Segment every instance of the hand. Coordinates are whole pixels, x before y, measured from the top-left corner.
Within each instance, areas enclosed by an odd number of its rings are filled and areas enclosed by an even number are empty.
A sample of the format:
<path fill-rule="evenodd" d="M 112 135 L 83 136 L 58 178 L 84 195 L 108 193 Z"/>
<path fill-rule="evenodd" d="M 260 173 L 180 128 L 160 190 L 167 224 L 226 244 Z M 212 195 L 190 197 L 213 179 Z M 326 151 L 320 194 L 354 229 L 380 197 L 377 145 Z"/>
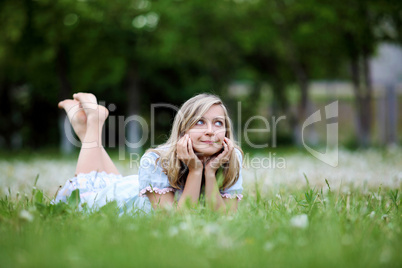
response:
<path fill-rule="evenodd" d="M 203 169 L 203 165 L 201 161 L 194 152 L 193 149 L 192 142 L 188 134 L 186 134 L 179 140 L 177 144 L 176 151 L 178 159 L 182 161 L 189 169 L 190 173 L 192 171 L 201 171 L 201 173 Z"/>
<path fill-rule="evenodd" d="M 208 160 L 208 161 L 205 166 L 205 172 L 207 173 L 211 173 L 215 174 L 218 168 L 229 161 L 233 150 L 234 148 L 233 142 L 229 139 L 225 137 L 222 143 L 223 143 L 224 148 L 223 152 L 216 156 Z"/>

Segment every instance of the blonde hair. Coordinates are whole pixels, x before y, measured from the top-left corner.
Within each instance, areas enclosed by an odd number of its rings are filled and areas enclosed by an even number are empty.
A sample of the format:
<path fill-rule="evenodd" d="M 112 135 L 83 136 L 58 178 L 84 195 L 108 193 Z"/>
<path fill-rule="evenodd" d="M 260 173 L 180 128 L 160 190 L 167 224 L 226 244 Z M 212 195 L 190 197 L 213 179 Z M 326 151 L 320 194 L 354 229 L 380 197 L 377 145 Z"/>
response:
<path fill-rule="evenodd" d="M 160 163 L 164 172 L 168 177 L 169 182 L 172 187 L 176 189 L 180 189 L 184 186 L 188 171 L 187 167 L 176 157 L 176 145 L 180 138 L 209 110 L 212 105 L 219 105 L 224 109 L 226 132 L 225 137 L 231 140 L 236 148 L 243 154 L 242 150 L 235 144 L 233 132 L 232 123 L 228 115 L 227 110 L 222 101 L 218 96 L 204 93 L 194 96 L 185 102 L 175 116 L 170 136 L 166 143 L 163 144 L 154 149 L 147 150 L 157 153 L 160 157 L 156 161 Z M 222 166 L 223 182 L 219 189 L 226 189 L 236 183 L 239 177 L 239 173 L 241 164 L 236 154 L 235 150 L 233 150 L 228 163 Z"/>

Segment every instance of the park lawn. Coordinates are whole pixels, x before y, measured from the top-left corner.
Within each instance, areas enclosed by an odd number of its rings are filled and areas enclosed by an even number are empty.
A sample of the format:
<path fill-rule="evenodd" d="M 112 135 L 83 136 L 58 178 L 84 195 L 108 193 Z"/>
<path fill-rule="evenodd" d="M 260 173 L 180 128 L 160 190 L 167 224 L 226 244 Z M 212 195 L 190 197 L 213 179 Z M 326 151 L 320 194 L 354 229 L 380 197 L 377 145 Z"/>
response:
<path fill-rule="evenodd" d="M 202 206 L 186 212 L 158 211 L 151 215 L 118 215 L 118 210 L 113 202 L 96 212 L 90 213 L 77 211 L 73 198 L 69 204 L 51 205 L 49 199 L 43 196 L 42 191 L 34 188 L 30 195 L 18 195 L 11 193 L 0 198 L 0 253 L 1 267 L 167 267 L 276 267 L 400 267 L 402 263 L 402 219 L 399 189 L 375 188 L 362 190 L 354 187 L 347 192 L 330 189 L 331 184 L 319 189 L 311 188 L 307 182 L 303 189 L 284 187 L 275 192 L 262 194 L 258 191 L 247 194 L 240 203 L 239 210 L 235 215 L 224 215 L 213 212 Z"/>

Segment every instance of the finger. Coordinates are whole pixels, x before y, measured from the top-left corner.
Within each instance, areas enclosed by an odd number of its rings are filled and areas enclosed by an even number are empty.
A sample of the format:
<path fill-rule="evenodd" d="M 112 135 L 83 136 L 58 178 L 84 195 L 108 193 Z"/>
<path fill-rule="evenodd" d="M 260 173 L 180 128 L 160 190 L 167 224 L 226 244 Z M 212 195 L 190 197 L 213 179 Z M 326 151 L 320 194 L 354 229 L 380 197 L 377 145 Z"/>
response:
<path fill-rule="evenodd" d="M 195 156 L 192 145 L 192 140 L 190 138 L 188 139 L 187 148 L 188 152 L 191 157 L 193 157 L 194 154 Z"/>
<path fill-rule="evenodd" d="M 193 148 L 192 141 L 189 137 L 188 144 L 189 160 L 189 161 L 191 160 L 195 161 L 196 165 L 198 163 L 197 159 L 199 158 L 195 155 Z"/>
<path fill-rule="evenodd" d="M 223 140 L 222 144 L 223 142 L 223 146 L 224 150 L 217 156 L 216 155 L 216 160 L 219 161 L 224 157 L 226 156 L 228 152 L 228 147 L 227 145 Z"/>
<path fill-rule="evenodd" d="M 184 135 L 183 137 L 179 138 L 176 143 L 176 145 L 177 147 L 183 144 Z"/>
<path fill-rule="evenodd" d="M 230 157 L 230 152 L 228 144 L 225 141 L 224 143 L 224 151 L 218 156 L 219 158 L 220 163 L 223 163 L 221 164 L 228 162 Z"/>
<path fill-rule="evenodd" d="M 188 134 L 186 134 L 186 138 L 183 145 L 183 149 L 184 149 L 187 156 L 188 157 L 189 157 L 189 153 L 190 139 Z"/>
<path fill-rule="evenodd" d="M 187 146 L 188 148 L 188 137 L 186 134 L 183 138 L 183 139 L 180 143 L 178 147 L 180 151 L 181 155 L 184 159 L 188 159 L 189 156 Z"/>
<path fill-rule="evenodd" d="M 188 145 L 189 149 L 188 147 L 189 153 L 189 157 L 196 160 L 199 160 L 198 156 L 195 153 L 193 148 L 193 144 L 191 139 L 189 139 L 189 147 Z"/>
<path fill-rule="evenodd" d="M 234 144 L 233 144 L 232 140 L 228 139 L 230 138 L 225 138 L 226 141 L 228 145 L 229 153 L 230 154 L 231 154 L 234 148 Z"/>
<path fill-rule="evenodd" d="M 185 151 L 183 147 L 184 147 L 184 143 L 185 137 L 184 135 L 177 143 L 176 148 L 177 155 L 179 159 L 183 159 L 185 156 L 185 152 L 183 151 Z"/>
<path fill-rule="evenodd" d="M 184 135 L 184 136 L 179 139 L 179 141 L 183 146 L 186 142 L 187 138 L 187 134 Z"/>
<path fill-rule="evenodd" d="M 191 140 L 188 134 L 186 134 L 186 137 L 183 144 L 183 152 L 185 159 L 185 164 L 188 166 L 192 163 L 190 162 L 192 158 L 190 151 L 189 153 L 189 148 L 190 146 L 192 150 Z"/>
<path fill-rule="evenodd" d="M 228 155 L 229 151 L 229 147 L 226 141 L 224 143 L 224 151 L 223 152 L 225 156 Z"/>
<path fill-rule="evenodd" d="M 188 134 L 185 134 L 179 138 L 178 142 L 182 141 L 180 142 L 182 142 L 186 139 L 186 135 Z"/>

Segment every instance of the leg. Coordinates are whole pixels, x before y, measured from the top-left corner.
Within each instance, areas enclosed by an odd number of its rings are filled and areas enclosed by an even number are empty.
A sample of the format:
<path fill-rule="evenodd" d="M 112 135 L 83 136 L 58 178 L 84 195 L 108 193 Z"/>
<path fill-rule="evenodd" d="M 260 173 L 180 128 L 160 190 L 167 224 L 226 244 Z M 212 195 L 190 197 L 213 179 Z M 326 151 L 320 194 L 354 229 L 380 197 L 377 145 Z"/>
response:
<path fill-rule="evenodd" d="M 102 159 L 104 167 L 107 173 L 109 173 L 120 174 L 118 170 L 113 162 L 109 156 L 104 148 L 102 146 Z"/>
<path fill-rule="evenodd" d="M 76 174 L 81 173 L 87 173 L 96 170 L 100 172 L 104 171 L 110 173 L 119 174 L 119 172 L 101 144 L 102 129 L 105 121 L 108 115 L 108 111 L 105 107 L 97 105 L 96 97 L 93 94 L 79 93 L 74 95 L 74 100 L 66 100 L 59 103 L 59 107 L 65 109 L 74 130 L 82 143 L 82 147 L 79 156 L 76 170 Z"/>
<path fill-rule="evenodd" d="M 120 174 L 117 169 L 106 152 L 102 145 L 102 131 L 104 123 L 108 115 L 108 111 L 104 106 L 97 105 L 97 101 L 95 96 L 91 94 L 79 93 L 74 95 L 74 99 L 80 102 L 87 117 L 87 127 L 85 136 L 82 142 L 82 146 L 78 160 L 77 165 L 76 173 L 87 173 L 91 171 L 96 170 L 100 172 L 104 171 L 108 173 Z"/>

